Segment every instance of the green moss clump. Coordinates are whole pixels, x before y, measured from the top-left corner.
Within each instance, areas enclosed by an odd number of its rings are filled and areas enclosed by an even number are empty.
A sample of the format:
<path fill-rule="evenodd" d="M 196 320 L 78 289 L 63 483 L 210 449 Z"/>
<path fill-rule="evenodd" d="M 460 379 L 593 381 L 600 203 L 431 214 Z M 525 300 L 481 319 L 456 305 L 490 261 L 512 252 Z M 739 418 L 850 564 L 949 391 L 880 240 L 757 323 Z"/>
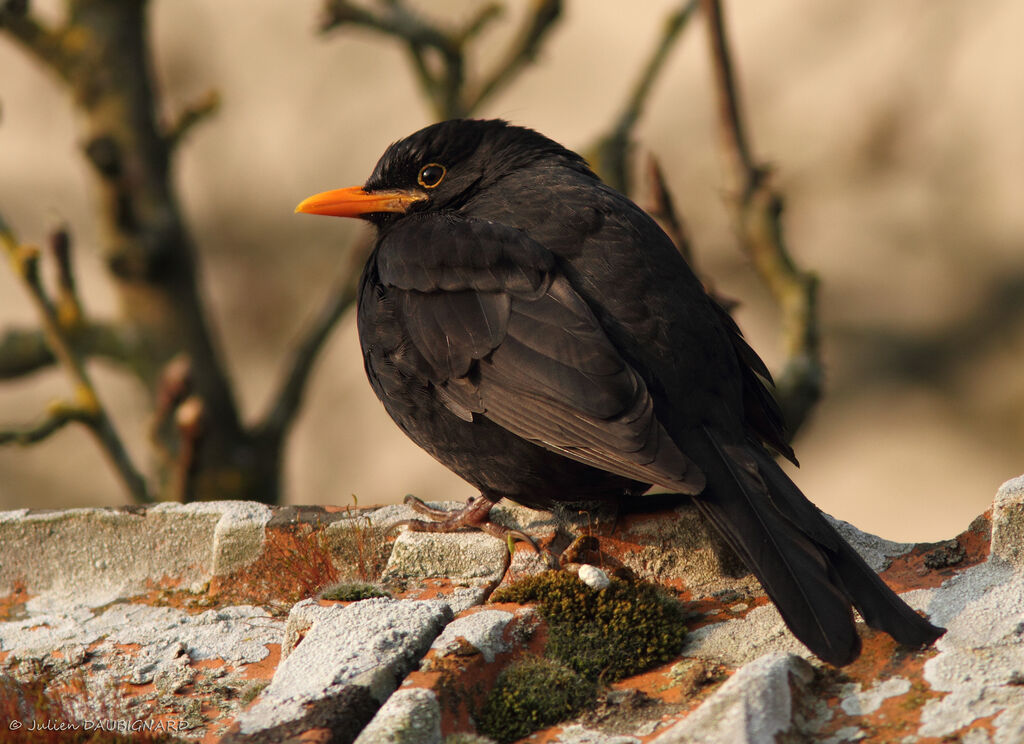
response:
<path fill-rule="evenodd" d="M 477 719 L 477 730 L 503 744 L 524 738 L 534 731 L 570 718 L 593 700 L 596 691 L 594 685 L 566 666 L 554 660 L 530 656 L 510 665 L 501 672 Z"/>
<path fill-rule="evenodd" d="M 270 680 L 254 680 L 241 689 L 239 696 L 240 701 L 243 707 L 246 706 L 258 697 L 261 692 L 270 684 Z"/>
<path fill-rule="evenodd" d="M 357 601 L 370 598 L 391 596 L 387 591 L 373 584 L 357 582 L 341 582 L 333 585 L 323 590 L 320 594 L 320 598 L 327 600 L 342 601 Z"/>
<path fill-rule="evenodd" d="M 570 573 L 551 571 L 521 580 L 494 593 L 490 601 L 538 602 L 538 610 L 549 626 L 549 639 L 545 655 L 561 662 L 590 681 L 609 683 L 640 672 L 678 656 L 686 634 L 682 606 L 656 585 L 644 582 L 632 583 L 613 578 L 606 589 L 595 591 Z"/>

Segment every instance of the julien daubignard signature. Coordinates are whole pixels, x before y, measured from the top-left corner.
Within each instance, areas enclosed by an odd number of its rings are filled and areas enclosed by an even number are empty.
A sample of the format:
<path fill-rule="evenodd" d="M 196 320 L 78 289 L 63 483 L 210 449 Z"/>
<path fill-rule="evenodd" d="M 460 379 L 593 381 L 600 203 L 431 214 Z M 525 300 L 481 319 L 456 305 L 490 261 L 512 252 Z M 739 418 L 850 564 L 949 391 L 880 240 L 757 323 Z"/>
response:
<path fill-rule="evenodd" d="M 182 732 L 189 729 L 189 722 L 183 719 L 150 719 L 144 720 L 122 719 L 103 719 L 76 721 L 56 720 L 37 720 L 31 719 L 27 721 L 13 720 L 8 724 L 11 731 L 23 730 L 28 731 L 103 731 L 123 733 L 133 733 L 152 732 L 157 733 Z"/>

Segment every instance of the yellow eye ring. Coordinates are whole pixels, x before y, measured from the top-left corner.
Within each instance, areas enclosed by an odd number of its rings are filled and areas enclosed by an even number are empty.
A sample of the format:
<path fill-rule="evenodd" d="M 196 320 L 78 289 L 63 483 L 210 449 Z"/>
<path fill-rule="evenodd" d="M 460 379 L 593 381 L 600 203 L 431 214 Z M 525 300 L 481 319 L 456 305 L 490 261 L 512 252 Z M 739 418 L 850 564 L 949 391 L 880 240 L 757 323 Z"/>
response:
<path fill-rule="evenodd" d="M 417 179 L 418 184 L 424 188 L 429 189 L 433 188 L 440 184 L 446 174 L 446 167 L 437 163 L 429 163 L 420 170 Z"/>

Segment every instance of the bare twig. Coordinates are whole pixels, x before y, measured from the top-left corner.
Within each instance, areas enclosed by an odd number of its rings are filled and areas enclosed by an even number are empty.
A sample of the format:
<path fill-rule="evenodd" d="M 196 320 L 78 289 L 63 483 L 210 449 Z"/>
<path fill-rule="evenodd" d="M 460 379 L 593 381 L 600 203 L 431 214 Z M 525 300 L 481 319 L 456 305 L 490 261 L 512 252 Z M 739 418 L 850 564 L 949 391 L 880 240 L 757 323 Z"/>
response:
<path fill-rule="evenodd" d="M 134 467 L 112 422 L 101 404 L 81 358 L 67 340 L 53 304 L 47 296 L 39 275 L 39 249 L 20 244 L 5 223 L 0 218 L 0 240 L 17 274 L 23 281 L 38 311 L 47 343 L 55 357 L 71 378 L 74 390 L 72 403 L 60 403 L 51 409 L 48 421 L 29 432 L 42 438 L 72 420 L 83 422 L 93 434 L 120 476 L 134 499 L 141 503 L 153 501 L 144 479 Z M 22 436 L 11 441 L 30 441 L 31 437 Z"/>
<path fill-rule="evenodd" d="M 186 354 L 179 354 L 167 363 L 161 373 L 154 398 L 154 411 L 149 423 L 149 436 L 151 444 L 162 460 L 164 465 L 168 467 L 173 465 L 175 457 L 168 443 L 170 439 L 167 432 L 178 406 L 191 394 L 193 387 L 191 358 Z"/>
<path fill-rule="evenodd" d="M 169 499 L 181 503 L 188 503 L 196 499 L 196 481 L 199 474 L 199 455 L 202 439 L 208 427 L 208 418 L 202 399 L 193 393 L 194 379 L 191 358 L 185 354 L 180 354 L 169 361 L 162 371 L 156 394 L 154 412 L 149 425 L 150 442 L 160 458 L 162 467 L 171 474 Z"/>
<path fill-rule="evenodd" d="M 77 291 L 71 260 L 71 241 L 69 233 L 66 227 L 62 226 L 51 235 L 50 246 L 57 269 L 57 287 L 56 310 L 59 323 L 66 332 L 80 327 L 84 321 L 84 317 Z"/>
<path fill-rule="evenodd" d="M 433 24 L 412 11 L 402 0 L 380 0 L 372 10 L 346 0 L 327 0 L 321 30 L 327 31 L 348 25 L 361 27 L 384 33 L 405 43 L 420 85 L 439 119 L 459 118 L 471 115 L 484 101 L 510 82 L 535 58 L 544 40 L 560 16 L 562 0 L 534 0 L 519 33 L 491 72 L 480 77 L 480 82 L 474 84 L 466 80 L 466 49 L 501 11 L 501 5 L 487 4 L 461 29 L 452 31 Z M 428 53 L 438 56 L 441 69 L 433 69 Z"/>
<path fill-rule="evenodd" d="M 69 81 L 77 61 L 77 55 L 71 51 L 66 38 L 65 29 L 59 30 L 49 29 L 29 12 L 28 2 L 6 0 L 0 3 L 0 31 L 5 32 L 35 58 L 65 81 Z"/>
<path fill-rule="evenodd" d="M 465 115 L 458 97 L 463 84 L 463 57 L 460 41 L 455 35 L 429 23 L 398 0 L 378 3 L 376 10 L 369 10 L 347 0 L 328 0 L 325 7 L 325 17 L 320 29 L 325 32 L 347 25 L 359 26 L 377 31 L 404 41 L 411 56 L 420 85 L 427 94 L 438 115 L 447 118 Z M 435 72 L 430 69 L 425 54 L 427 50 L 434 50 L 442 59 L 442 70 Z"/>
<path fill-rule="evenodd" d="M 198 124 L 204 121 L 217 112 L 221 103 L 220 94 L 215 90 L 210 90 L 200 98 L 180 112 L 177 118 L 169 127 L 165 135 L 171 148 L 178 145 L 191 130 Z"/>
<path fill-rule="evenodd" d="M 661 225 L 691 268 L 701 281 L 705 289 L 721 307 L 730 312 L 738 303 L 734 300 L 724 296 L 717 292 L 711 279 L 701 274 L 697 269 L 688 234 L 684 223 L 675 206 L 672 195 L 656 158 L 650 154 L 647 168 L 648 187 L 651 203 L 647 210 Z"/>
<path fill-rule="evenodd" d="M 301 405 L 303 393 L 317 357 L 330 332 L 339 320 L 354 303 L 356 298 L 358 277 L 371 247 L 370 241 L 365 238 L 355 244 L 349 255 L 346 267 L 337 285 L 329 294 L 326 302 L 303 334 L 293 353 L 285 375 L 272 400 L 271 407 L 256 429 L 256 438 L 282 439 L 286 433 Z"/>
<path fill-rule="evenodd" d="M 632 132 L 641 115 L 643 107 L 648 99 L 655 83 L 667 60 L 668 56 L 697 7 L 697 0 L 687 0 L 665 20 L 661 37 L 644 67 L 623 108 L 608 131 L 592 149 L 591 161 L 604 180 L 623 193 L 629 193 L 630 170 L 629 161 Z"/>
<path fill-rule="evenodd" d="M 61 429 L 69 423 L 74 422 L 88 424 L 91 418 L 91 413 L 61 402 L 50 406 L 46 417 L 36 425 L 25 429 L 0 431 L 0 445 L 10 444 L 27 445 L 38 443 Z"/>
<path fill-rule="evenodd" d="M 479 8 L 476 15 L 471 18 L 466 24 L 461 31 L 457 32 L 456 38 L 464 41 L 480 34 L 492 21 L 497 19 L 503 14 L 504 10 L 503 6 L 498 3 L 489 3 Z"/>
<path fill-rule="evenodd" d="M 0 337 L 0 379 L 15 379 L 52 365 L 56 361 L 52 352 L 46 344 L 44 334 L 37 328 L 9 328 Z"/>
<path fill-rule="evenodd" d="M 525 68 L 535 60 L 546 37 L 560 17 L 562 10 L 562 0 L 533 0 L 533 6 L 519 32 L 493 70 L 474 91 L 470 91 L 466 96 L 466 111 L 471 112 L 477 110 L 482 103 L 508 84 Z"/>
<path fill-rule="evenodd" d="M 648 187 L 651 203 L 647 210 L 663 227 L 683 257 L 696 273 L 696 268 L 694 264 L 690 241 L 685 225 L 676 208 L 662 170 L 656 158 L 652 154 L 648 158 L 647 176 L 648 180 Z"/>
<path fill-rule="evenodd" d="M 734 206 L 740 239 L 782 312 L 782 332 L 786 358 L 784 370 L 777 380 L 777 392 L 790 435 L 798 429 L 821 396 L 823 380 L 816 309 L 817 276 L 796 266 L 785 245 L 782 226 L 783 201 L 781 195 L 772 187 L 770 170 L 755 163 L 744 128 L 723 19 L 720 0 L 700 0 L 708 26 L 723 148 L 729 161 L 735 196 Z"/>
<path fill-rule="evenodd" d="M 720 134 L 723 140 L 723 150 L 732 162 L 728 174 L 736 179 L 735 189 L 743 199 L 758 186 L 764 175 L 763 170 L 754 163 L 741 113 L 732 62 L 725 32 L 720 0 L 701 0 L 702 9 L 705 15 L 708 30 L 719 118 Z"/>
<path fill-rule="evenodd" d="M 205 417 L 202 401 L 198 396 L 190 396 L 176 409 L 175 422 L 178 430 L 180 445 L 175 470 L 174 499 L 180 503 L 189 503 L 195 499 L 195 479 L 198 472 L 197 461 L 200 440 L 203 434 Z"/>
<path fill-rule="evenodd" d="M 77 354 L 84 359 L 103 358 L 124 366 L 130 366 L 140 353 L 140 338 L 118 322 L 90 321 L 86 319 L 79 325 L 65 329 L 67 340 Z M 0 380 L 18 378 L 55 364 L 56 359 L 46 342 L 45 333 L 37 328 L 7 328 L 0 336 Z"/>

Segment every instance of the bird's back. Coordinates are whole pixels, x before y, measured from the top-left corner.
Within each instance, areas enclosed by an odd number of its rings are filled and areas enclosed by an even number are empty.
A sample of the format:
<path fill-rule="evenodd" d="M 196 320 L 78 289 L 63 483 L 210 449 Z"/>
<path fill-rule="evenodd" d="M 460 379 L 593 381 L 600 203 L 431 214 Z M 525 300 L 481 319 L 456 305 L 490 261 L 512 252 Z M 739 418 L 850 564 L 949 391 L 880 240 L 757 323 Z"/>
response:
<path fill-rule="evenodd" d="M 667 235 L 650 216 L 628 199 L 587 174 L 554 163 L 506 176 L 501 192 L 485 193 L 465 206 L 466 214 L 518 227 L 556 256 L 558 268 L 589 305 L 617 350 L 643 378 L 656 404 L 660 421 L 680 440 L 694 423 L 709 423 L 741 441 L 747 426 L 746 408 L 752 405 L 775 407 L 757 374 L 768 374 L 754 352 L 742 359 L 740 351 L 749 350 L 731 319 L 710 297 Z M 761 398 L 744 394 L 749 385 L 765 392 Z M 517 194 L 515 202 L 507 200 L 507 193 Z"/>

